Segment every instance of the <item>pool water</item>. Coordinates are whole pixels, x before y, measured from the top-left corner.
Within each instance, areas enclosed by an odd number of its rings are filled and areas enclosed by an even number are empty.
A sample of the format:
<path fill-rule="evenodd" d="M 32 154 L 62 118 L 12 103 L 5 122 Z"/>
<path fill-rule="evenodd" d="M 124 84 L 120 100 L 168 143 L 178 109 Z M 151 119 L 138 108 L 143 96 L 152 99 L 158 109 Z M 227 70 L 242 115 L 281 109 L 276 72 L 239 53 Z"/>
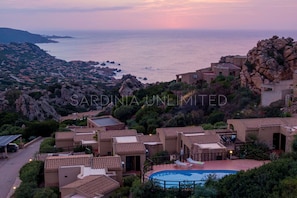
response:
<path fill-rule="evenodd" d="M 149 179 L 155 182 L 156 184 L 161 186 L 165 188 L 176 187 L 180 186 L 182 184 L 201 184 L 199 185 L 204 184 L 206 180 L 210 177 L 214 178 L 215 179 L 219 179 L 227 175 L 232 174 L 236 174 L 237 172 L 238 171 L 230 170 L 163 170 L 165 171 L 161 171 L 151 174 L 153 175 L 150 175 Z"/>

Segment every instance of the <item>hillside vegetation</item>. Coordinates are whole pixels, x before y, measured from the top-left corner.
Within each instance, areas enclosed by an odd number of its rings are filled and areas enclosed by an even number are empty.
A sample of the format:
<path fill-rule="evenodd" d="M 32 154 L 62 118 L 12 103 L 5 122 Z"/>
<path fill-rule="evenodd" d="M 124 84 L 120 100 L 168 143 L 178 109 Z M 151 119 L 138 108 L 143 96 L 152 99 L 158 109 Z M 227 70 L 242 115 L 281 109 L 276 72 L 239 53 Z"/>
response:
<path fill-rule="evenodd" d="M 254 93 L 247 88 L 241 87 L 239 78 L 219 76 L 210 84 L 203 82 L 197 85 L 193 86 L 174 81 L 170 82 L 154 84 L 134 92 L 132 96 L 122 98 L 113 108 L 113 116 L 127 123 L 130 128 L 134 128 L 145 134 L 154 133 L 157 127 L 179 127 L 191 125 L 198 125 L 202 124 L 207 129 L 220 128 L 224 128 L 224 123 L 227 119 L 234 118 L 278 117 L 279 116 L 285 116 L 278 107 L 259 107 L 260 96 Z"/>
<path fill-rule="evenodd" d="M 53 43 L 56 41 L 51 40 L 44 36 L 37 34 L 33 34 L 27 31 L 19 30 L 8 28 L 0 28 L 0 43 L 12 43 L 10 42 L 22 43 L 26 42 L 31 43 Z"/>

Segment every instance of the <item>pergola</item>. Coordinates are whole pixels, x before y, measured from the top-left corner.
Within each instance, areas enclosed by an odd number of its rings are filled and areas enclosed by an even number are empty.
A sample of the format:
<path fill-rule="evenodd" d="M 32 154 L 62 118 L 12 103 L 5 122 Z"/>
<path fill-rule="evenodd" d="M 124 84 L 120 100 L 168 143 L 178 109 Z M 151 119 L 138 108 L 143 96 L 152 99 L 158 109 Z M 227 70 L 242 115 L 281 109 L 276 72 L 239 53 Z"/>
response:
<path fill-rule="evenodd" d="M 12 142 L 21 137 L 23 135 L 17 134 L 19 135 L 12 135 L 0 136 L 0 148 L 4 148 L 4 152 L 3 157 L 6 158 L 8 157 L 7 152 L 7 145 Z"/>

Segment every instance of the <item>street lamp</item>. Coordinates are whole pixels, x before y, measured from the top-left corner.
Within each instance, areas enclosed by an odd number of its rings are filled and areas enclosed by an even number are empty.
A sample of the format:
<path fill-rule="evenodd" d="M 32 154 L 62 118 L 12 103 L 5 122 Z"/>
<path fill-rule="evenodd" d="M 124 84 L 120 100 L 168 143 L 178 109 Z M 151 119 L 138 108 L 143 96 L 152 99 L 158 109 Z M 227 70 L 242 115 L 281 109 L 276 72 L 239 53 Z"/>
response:
<path fill-rule="evenodd" d="M 232 158 L 233 151 L 231 150 L 229 151 L 230 157 L 231 160 Z"/>

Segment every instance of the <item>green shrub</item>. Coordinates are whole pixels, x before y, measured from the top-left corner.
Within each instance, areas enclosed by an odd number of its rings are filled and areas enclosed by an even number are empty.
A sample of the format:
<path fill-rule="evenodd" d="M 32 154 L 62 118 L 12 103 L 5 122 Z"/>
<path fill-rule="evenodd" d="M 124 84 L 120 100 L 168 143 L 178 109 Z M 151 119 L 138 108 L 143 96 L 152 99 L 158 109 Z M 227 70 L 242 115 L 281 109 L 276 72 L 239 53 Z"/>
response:
<path fill-rule="evenodd" d="M 23 183 L 24 182 L 34 182 L 37 184 L 39 184 L 43 182 L 44 180 L 44 162 L 40 161 L 32 161 L 26 164 L 21 168 L 19 172 L 19 176 Z"/>
<path fill-rule="evenodd" d="M 60 148 L 56 148 L 55 145 L 55 139 L 51 137 L 47 138 L 45 138 L 41 143 L 39 151 L 41 153 L 53 153 L 60 152 L 64 149 Z"/>
<path fill-rule="evenodd" d="M 296 183 L 297 165 L 297 161 L 290 159 L 279 159 L 264 165 L 258 168 L 253 169 L 246 171 L 241 171 L 236 174 L 232 175 L 225 176 L 225 177 L 212 184 L 212 187 L 216 188 L 218 195 L 217 197 L 282 197 L 296 197 Z"/>
<path fill-rule="evenodd" d="M 206 124 L 202 124 L 201 127 L 205 130 L 210 130 L 214 129 L 214 126 L 213 125 L 209 123 L 204 123 Z"/>
<path fill-rule="evenodd" d="M 152 156 L 151 159 L 155 165 L 160 164 L 170 163 L 170 156 L 168 152 L 166 151 L 163 151 L 159 152 Z"/>
<path fill-rule="evenodd" d="M 50 188 L 38 188 L 40 189 L 36 189 L 34 194 L 33 198 L 57 198 L 59 197 L 58 194 L 54 193 L 56 192 Z"/>
<path fill-rule="evenodd" d="M 35 191 L 37 187 L 37 184 L 34 182 L 22 182 L 18 188 L 16 190 L 14 196 L 16 198 L 32 198 L 34 195 Z"/>
<path fill-rule="evenodd" d="M 128 198 L 130 193 L 130 187 L 126 186 L 122 187 L 121 187 L 115 191 L 111 194 L 111 198 Z"/>
<path fill-rule="evenodd" d="M 207 118 L 208 123 L 214 124 L 215 123 L 220 122 L 224 120 L 225 114 L 223 112 L 216 111 L 212 113 L 211 113 L 208 118 L 208 120 Z"/>
<path fill-rule="evenodd" d="M 191 198 L 215 198 L 217 197 L 217 193 L 216 189 L 203 186 L 197 185 L 199 186 L 195 187 L 194 194 Z"/>
<path fill-rule="evenodd" d="M 87 146 L 79 145 L 81 146 L 77 146 L 72 150 L 75 152 L 85 152 L 87 154 L 91 154 L 92 152 L 92 147 L 91 146 Z"/>
<path fill-rule="evenodd" d="M 132 176 L 123 177 L 123 186 L 133 187 L 132 186 L 133 182 L 138 179 L 140 178 L 138 176 L 130 175 Z"/>
<path fill-rule="evenodd" d="M 264 160 L 269 160 L 270 158 L 269 148 L 266 144 L 262 143 L 249 143 L 240 148 L 240 156 L 245 156 L 243 157 L 247 159 Z"/>

